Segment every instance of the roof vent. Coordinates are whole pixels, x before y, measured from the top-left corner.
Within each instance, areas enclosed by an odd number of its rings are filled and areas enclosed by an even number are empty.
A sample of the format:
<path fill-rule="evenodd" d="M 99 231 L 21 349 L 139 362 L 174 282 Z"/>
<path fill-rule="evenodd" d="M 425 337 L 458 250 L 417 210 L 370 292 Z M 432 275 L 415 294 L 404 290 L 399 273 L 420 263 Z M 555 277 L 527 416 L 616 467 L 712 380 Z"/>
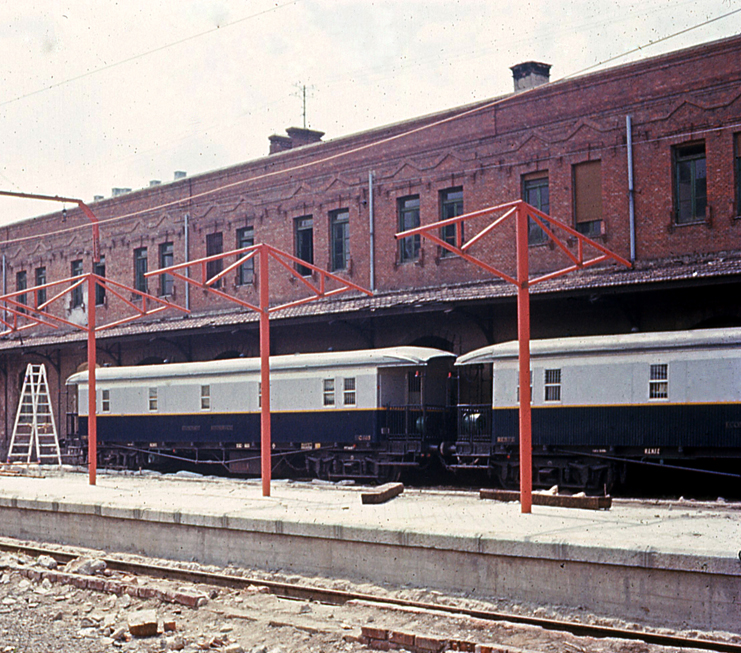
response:
<path fill-rule="evenodd" d="M 117 197 L 131 192 L 132 188 L 112 188 L 112 197 Z"/>
<path fill-rule="evenodd" d="M 512 66 L 510 69 L 513 75 L 515 93 L 531 89 L 549 82 L 551 65 L 539 62 L 529 61 Z"/>
<path fill-rule="evenodd" d="M 185 171 L 174 171 L 174 179 L 175 181 L 180 180 L 186 178 L 187 174 Z"/>
<path fill-rule="evenodd" d="M 150 180 L 149 185 L 151 187 L 157 186 L 161 185 L 161 181 L 159 180 Z"/>
<path fill-rule="evenodd" d="M 104 197 L 103 195 L 94 195 L 93 200 L 94 202 L 101 201 L 105 198 Z"/>

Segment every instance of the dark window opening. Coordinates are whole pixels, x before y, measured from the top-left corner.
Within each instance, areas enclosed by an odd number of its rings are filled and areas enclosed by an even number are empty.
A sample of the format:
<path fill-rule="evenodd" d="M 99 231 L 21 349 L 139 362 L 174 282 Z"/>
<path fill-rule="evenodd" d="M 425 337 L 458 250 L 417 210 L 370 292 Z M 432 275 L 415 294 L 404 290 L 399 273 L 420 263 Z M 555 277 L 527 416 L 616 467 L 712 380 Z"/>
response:
<path fill-rule="evenodd" d="M 95 305 L 101 305 L 105 304 L 106 290 L 104 286 L 96 282 L 95 289 Z M 101 255 L 99 263 L 93 263 L 93 273 L 104 279 L 106 275 L 106 268 L 105 257 Z"/>
<path fill-rule="evenodd" d="M 295 256 L 300 259 L 310 264 L 314 264 L 313 257 L 313 220 L 312 216 L 304 216 L 294 220 L 295 240 Z M 296 263 L 296 270 L 303 276 L 307 276 L 311 275 L 311 268 Z"/>
<path fill-rule="evenodd" d="M 172 266 L 174 263 L 174 247 L 172 242 L 164 242 L 159 245 L 159 267 L 160 269 Z M 169 296 L 173 294 L 173 290 L 174 278 L 169 274 L 161 274 L 159 277 L 159 296 Z"/>
<path fill-rule="evenodd" d="M 419 227 L 420 223 L 420 204 L 419 195 L 398 198 L 398 230 L 400 232 Z M 408 237 L 398 240 L 398 257 L 400 263 L 417 260 L 420 253 L 420 243 L 421 239 L 420 234 Z"/>
<path fill-rule="evenodd" d="M 81 284 L 72 290 L 71 297 L 71 308 L 77 308 L 83 306 L 83 285 Z M 83 274 L 83 260 L 76 260 L 71 262 L 71 277 L 79 276 Z"/>
<path fill-rule="evenodd" d="M 573 169 L 575 229 L 590 238 L 603 234 L 602 188 L 601 161 L 591 161 L 575 165 Z"/>
<path fill-rule="evenodd" d="M 240 266 L 237 273 L 237 285 L 246 285 L 254 283 L 254 258 L 251 258 Z M 248 247 L 254 245 L 254 227 L 248 226 L 236 230 L 236 241 L 237 249 Z"/>
<path fill-rule="evenodd" d="M 546 214 L 550 214 L 549 195 L 549 178 L 541 173 L 536 173 L 526 176 L 523 180 L 523 200 L 540 211 Z M 548 238 L 546 233 L 532 218 L 528 218 L 528 241 L 530 245 L 538 245 L 547 242 Z"/>
<path fill-rule="evenodd" d="M 349 258 L 349 212 L 346 208 L 330 212 L 331 264 L 331 270 L 334 271 L 347 269 Z"/>
<path fill-rule="evenodd" d="M 705 145 L 701 143 L 675 148 L 675 207 L 677 224 L 686 224 L 705 220 L 706 215 L 707 201 L 707 191 Z"/>
<path fill-rule="evenodd" d="M 144 275 L 148 272 L 148 261 L 147 248 L 145 247 L 134 249 L 134 288 L 138 291 L 147 293 L 147 279 Z"/>
<path fill-rule="evenodd" d="M 35 268 L 35 285 L 40 286 L 46 284 L 47 279 L 45 266 Z M 47 288 L 41 288 L 36 291 L 36 305 L 39 306 L 46 302 L 47 298 Z"/>
<path fill-rule="evenodd" d="M 206 236 L 206 257 L 213 256 L 223 253 L 223 235 L 220 231 Z M 211 279 L 223 270 L 223 259 L 219 259 L 210 261 L 206 264 L 206 274 L 208 279 Z M 221 281 L 220 279 L 211 285 L 214 288 L 221 288 Z"/>
<path fill-rule="evenodd" d="M 19 271 L 16 275 L 16 291 L 20 291 L 24 290 L 28 287 L 27 282 L 27 271 Z M 22 304 L 26 305 L 28 300 L 27 299 L 27 293 L 22 294 L 17 296 L 17 301 Z M 22 308 L 20 312 L 25 312 Z"/>
<path fill-rule="evenodd" d="M 463 214 L 463 190 L 461 186 L 440 191 L 440 220 L 446 220 Z M 461 232 L 461 245 L 463 242 L 463 222 L 446 226 L 441 228 L 440 233 L 441 240 L 453 246 L 458 247 L 456 232 L 459 228 Z M 454 256 L 454 253 L 444 248 L 441 248 L 441 257 Z"/>

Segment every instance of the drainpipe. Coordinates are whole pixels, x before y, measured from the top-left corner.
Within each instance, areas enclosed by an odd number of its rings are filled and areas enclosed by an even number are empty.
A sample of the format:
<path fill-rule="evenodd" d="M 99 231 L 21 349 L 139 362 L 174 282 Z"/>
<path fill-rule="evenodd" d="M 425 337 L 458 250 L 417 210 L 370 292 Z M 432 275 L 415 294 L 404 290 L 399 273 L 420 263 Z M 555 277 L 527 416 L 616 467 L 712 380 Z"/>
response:
<path fill-rule="evenodd" d="M 3 295 L 7 294 L 7 285 L 6 270 L 7 264 L 6 259 L 6 255 L 7 254 L 3 253 L 2 258 L 2 293 Z M 7 312 L 3 309 L 3 319 L 7 321 Z"/>
<path fill-rule="evenodd" d="M 374 200 L 373 177 L 373 171 L 369 171 L 368 181 L 369 185 L 369 241 L 370 253 L 370 290 L 374 293 L 376 289 L 375 284 L 375 240 L 374 217 Z"/>
<path fill-rule="evenodd" d="M 635 263 L 636 253 L 636 234 L 635 211 L 635 195 L 633 165 L 632 121 L 630 115 L 626 115 L 627 150 L 629 205 L 630 244 L 630 260 Z"/>
<path fill-rule="evenodd" d="M 187 212 L 184 216 L 184 257 L 185 263 L 189 263 L 189 216 Z M 185 308 L 190 311 L 190 284 L 186 282 L 185 285 Z M 189 268 L 185 267 L 185 276 L 189 278 Z"/>

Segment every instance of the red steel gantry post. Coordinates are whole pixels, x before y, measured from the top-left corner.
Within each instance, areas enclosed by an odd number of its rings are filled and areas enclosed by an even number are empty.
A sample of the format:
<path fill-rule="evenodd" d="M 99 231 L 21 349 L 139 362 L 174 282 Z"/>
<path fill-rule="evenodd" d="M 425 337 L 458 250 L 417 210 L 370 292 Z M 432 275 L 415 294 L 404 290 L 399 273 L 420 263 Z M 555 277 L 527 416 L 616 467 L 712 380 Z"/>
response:
<path fill-rule="evenodd" d="M 270 497 L 272 447 L 270 405 L 270 375 L 269 370 L 270 342 L 269 315 L 275 312 L 352 290 L 371 296 L 371 292 L 345 279 L 265 243 L 210 256 L 145 273 L 146 277 L 168 274 L 189 284 L 199 287 L 250 310 L 256 311 L 259 316 L 261 375 L 261 472 L 263 497 Z M 259 306 L 230 295 L 215 287 L 223 277 L 255 257 L 259 260 Z M 308 297 L 270 308 L 269 263 L 271 257 L 295 279 L 302 283 L 312 294 Z M 235 256 L 235 260 L 209 279 L 207 275 L 208 264 Z M 200 278 L 184 274 L 190 267 L 200 271 Z M 341 285 L 328 291 L 326 285 L 329 279 Z M 310 278 L 298 271 L 297 266 L 311 271 Z M 314 281 L 315 275 L 319 281 Z"/>
<path fill-rule="evenodd" d="M 611 260 L 627 267 L 633 266 L 629 261 L 572 228 L 521 200 L 517 200 L 397 233 L 395 237 L 399 239 L 420 235 L 467 261 L 516 286 L 518 311 L 519 397 L 520 495 L 522 513 L 530 513 L 532 508 L 532 434 L 530 378 L 530 304 L 529 289 L 534 285 L 592 265 Z M 470 254 L 469 250 L 483 238 L 509 219 L 513 214 L 515 218 L 516 271 L 514 276 L 505 273 L 483 260 Z M 556 247 L 562 251 L 571 262 L 568 267 L 530 279 L 529 274 L 528 218 L 533 220 L 546 234 Z M 464 243 L 462 225 L 468 220 L 482 218 L 494 215 L 493 221 Z M 569 243 L 562 240 L 554 233 L 554 227 L 576 240 L 576 255 L 570 250 Z M 441 237 L 441 228 L 455 227 L 455 244 L 451 243 Z M 584 251 L 585 244 L 598 251 L 598 256 L 585 260 Z"/>

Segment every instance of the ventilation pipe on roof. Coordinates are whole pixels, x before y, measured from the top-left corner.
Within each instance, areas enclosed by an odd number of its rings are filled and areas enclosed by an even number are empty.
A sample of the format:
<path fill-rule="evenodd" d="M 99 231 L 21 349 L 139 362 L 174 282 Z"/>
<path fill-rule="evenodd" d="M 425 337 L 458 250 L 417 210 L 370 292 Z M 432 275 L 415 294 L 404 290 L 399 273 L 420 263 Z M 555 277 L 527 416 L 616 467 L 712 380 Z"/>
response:
<path fill-rule="evenodd" d="M 634 185 L 633 162 L 632 125 L 632 119 L 630 115 L 626 115 L 627 151 L 628 179 L 629 217 L 630 241 L 630 258 L 631 262 L 635 262 L 636 256 L 636 234 L 635 211 L 635 190 Z"/>

